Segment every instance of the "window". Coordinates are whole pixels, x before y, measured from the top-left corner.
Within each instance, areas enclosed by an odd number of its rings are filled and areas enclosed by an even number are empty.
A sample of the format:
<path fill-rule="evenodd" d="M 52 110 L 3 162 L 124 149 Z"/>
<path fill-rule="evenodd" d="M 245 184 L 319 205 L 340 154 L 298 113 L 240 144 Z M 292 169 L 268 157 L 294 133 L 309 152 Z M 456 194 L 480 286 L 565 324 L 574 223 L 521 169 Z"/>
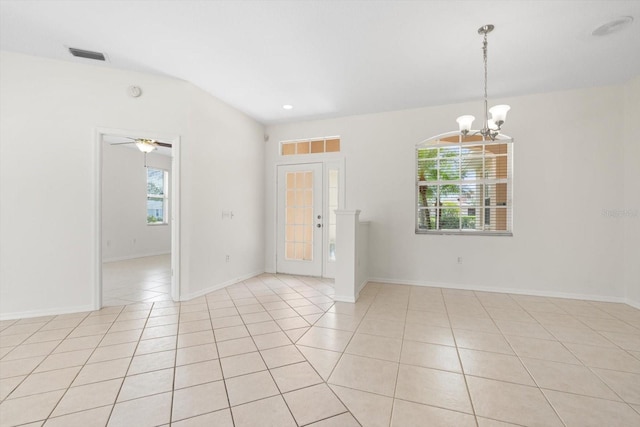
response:
<path fill-rule="evenodd" d="M 147 207 L 147 224 L 168 224 L 168 172 L 160 169 L 156 169 L 149 167 L 147 169 L 147 199 L 146 203 Z"/>
<path fill-rule="evenodd" d="M 335 212 L 339 207 L 339 169 L 333 168 L 328 168 L 328 209 L 329 213 L 328 218 L 328 262 L 336 262 L 336 257 L 335 251 L 336 245 L 336 225 L 337 221 Z"/>
<path fill-rule="evenodd" d="M 512 235 L 512 202 L 511 198 L 512 184 L 512 139 L 483 141 L 481 137 L 472 136 L 459 143 L 459 136 L 434 139 L 419 145 L 417 149 L 416 202 L 417 209 L 416 224 L 416 233 L 433 234 L 481 234 Z"/>
<path fill-rule="evenodd" d="M 312 171 L 286 172 L 286 201 L 285 222 L 286 226 L 285 247 L 285 256 L 287 260 L 304 260 L 311 261 L 314 259 L 313 254 L 313 207 L 313 180 L 314 176 Z"/>
<path fill-rule="evenodd" d="M 340 137 L 324 137 L 322 138 L 318 138 L 306 140 L 290 141 L 281 142 L 281 155 L 286 156 L 291 155 L 316 154 L 334 152 L 340 152 Z"/>

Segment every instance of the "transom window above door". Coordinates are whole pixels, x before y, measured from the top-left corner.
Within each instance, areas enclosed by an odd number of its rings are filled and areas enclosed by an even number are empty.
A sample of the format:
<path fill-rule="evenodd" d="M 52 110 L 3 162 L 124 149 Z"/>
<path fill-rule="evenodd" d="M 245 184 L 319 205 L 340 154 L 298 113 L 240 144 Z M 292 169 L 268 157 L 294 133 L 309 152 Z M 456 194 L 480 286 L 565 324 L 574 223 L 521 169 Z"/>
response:
<path fill-rule="evenodd" d="M 280 155 L 285 156 L 311 154 L 317 154 L 335 152 L 340 152 L 340 137 L 336 136 L 331 137 L 323 137 L 303 140 L 287 141 L 280 142 Z"/>

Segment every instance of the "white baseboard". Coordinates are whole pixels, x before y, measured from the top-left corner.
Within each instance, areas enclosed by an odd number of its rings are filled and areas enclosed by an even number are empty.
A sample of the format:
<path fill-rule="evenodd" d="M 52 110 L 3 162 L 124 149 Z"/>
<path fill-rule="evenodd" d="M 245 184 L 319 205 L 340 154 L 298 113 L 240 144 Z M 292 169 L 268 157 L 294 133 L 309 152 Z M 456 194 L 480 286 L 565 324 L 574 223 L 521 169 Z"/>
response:
<path fill-rule="evenodd" d="M 640 310 L 640 302 L 635 301 L 629 298 L 625 298 L 625 303 L 635 308 Z"/>
<path fill-rule="evenodd" d="M 134 254 L 120 257 L 116 257 L 108 258 L 103 259 L 103 262 L 114 262 L 127 260 L 154 256 L 165 255 L 170 255 L 172 251 L 162 251 L 160 252 L 155 252 L 139 254 Z"/>
<path fill-rule="evenodd" d="M 6 313 L 0 314 L 0 321 L 5 320 L 9 320 L 38 317 L 58 315 L 92 311 L 96 310 L 96 306 L 92 305 L 53 308 L 42 310 L 32 310 L 20 312 Z"/>
<path fill-rule="evenodd" d="M 355 303 L 360 295 L 356 294 L 355 298 L 348 296 L 344 296 L 336 295 L 335 294 L 333 298 L 335 302 L 340 302 Z"/>
<path fill-rule="evenodd" d="M 254 272 L 217 284 L 216 284 L 200 290 L 183 295 L 182 294 L 179 301 L 187 301 L 207 294 L 221 289 L 228 286 L 239 282 L 265 273 L 262 269 L 259 271 Z"/>
<path fill-rule="evenodd" d="M 368 282 L 376 282 L 380 283 L 444 288 L 449 289 L 457 289 L 475 291 L 501 293 L 547 297 L 584 300 L 602 302 L 624 303 L 636 308 L 640 308 L 640 304 L 624 297 L 620 297 L 596 295 L 568 293 L 527 289 L 501 288 L 477 286 L 465 284 L 430 282 L 425 282 L 409 280 L 403 280 L 384 278 L 370 278 Z"/>
<path fill-rule="evenodd" d="M 360 296 L 359 295 L 360 291 L 363 289 L 370 280 L 368 279 L 364 279 L 357 288 L 356 293 L 356 295 Z"/>

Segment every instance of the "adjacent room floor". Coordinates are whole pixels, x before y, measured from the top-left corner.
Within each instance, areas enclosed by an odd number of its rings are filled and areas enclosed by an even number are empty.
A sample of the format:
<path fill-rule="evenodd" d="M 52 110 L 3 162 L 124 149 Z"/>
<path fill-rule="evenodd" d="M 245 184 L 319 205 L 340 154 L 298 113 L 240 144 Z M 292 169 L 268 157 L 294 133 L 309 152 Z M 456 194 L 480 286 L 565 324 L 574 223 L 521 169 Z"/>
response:
<path fill-rule="evenodd" d="M 120 261 L 108 262 L 103 262 L 103 306 L 116 306 L 129 304 L 137 302 L 148 302 L 171 301 L 170 293 L 171 283 L 171 254 L 162 255 L 138 258 Z"/>
<path fill-rule="evenodd" d="M 110 307 L 94 312 L 0 322 L 0 425 L 5 426 L 203 426 L 464 426 L 640 426 L 640 311 L 627 305 L 539 297 L 369 283 L 356 304 L 333 303 L 331 281 L 266 274 L 185 303 L 158 301 Z"/>

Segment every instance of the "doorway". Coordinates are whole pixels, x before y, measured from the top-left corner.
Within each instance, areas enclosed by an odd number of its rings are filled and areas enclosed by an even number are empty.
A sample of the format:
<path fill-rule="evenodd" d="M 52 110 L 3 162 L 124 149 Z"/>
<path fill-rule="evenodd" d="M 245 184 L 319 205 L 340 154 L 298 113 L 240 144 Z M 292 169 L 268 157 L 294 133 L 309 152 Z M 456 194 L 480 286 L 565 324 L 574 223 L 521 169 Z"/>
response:
<path fill-rule="evenodd" d="M 277 216 L 276 245 L 276 269 L 277 273 L 331 278 L 335 277 L 336 210 L 344 208 L 344 159 L 319 162 L 277 165 Z"/>
<path fill-rule="evenodd" d="M 97 214 L 96 229 L 97 233 L 96 256 L 96 307 L 165 301 L 179 301 L 179 221 L 179 138 L 120 130 L 98 130 L 97 135 Z M 135 141 L 163 141 L 153 146 L 148 154 L 143 151 L 144 147 Z"/>

